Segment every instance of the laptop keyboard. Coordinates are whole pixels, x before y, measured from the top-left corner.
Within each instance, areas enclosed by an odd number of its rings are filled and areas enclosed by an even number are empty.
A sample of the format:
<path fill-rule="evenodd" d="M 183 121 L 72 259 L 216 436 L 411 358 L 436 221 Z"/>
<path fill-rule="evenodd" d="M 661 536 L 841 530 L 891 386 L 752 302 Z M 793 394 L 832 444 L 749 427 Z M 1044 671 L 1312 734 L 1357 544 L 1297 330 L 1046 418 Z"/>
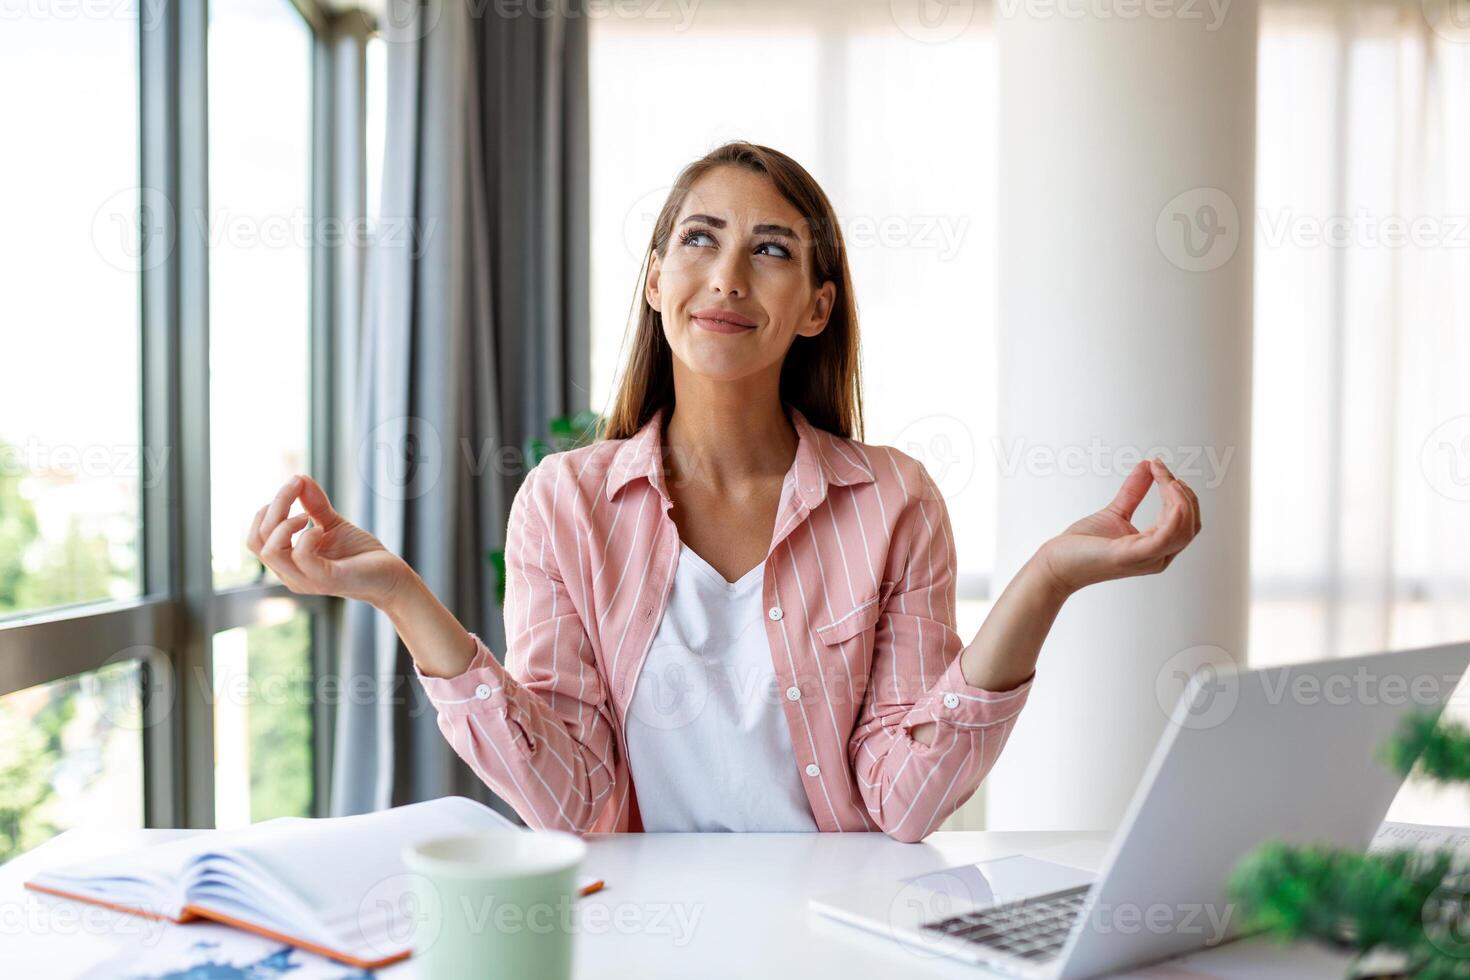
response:
<path fill-rule="evenodd" d="M 981 946 L 1033 961 L 1044 961 L 1057 955 L 1065 943 L 1091 888 L 1085 885 L 1039 897 L 989 907 L 924 923 L 922 927 Z"/>

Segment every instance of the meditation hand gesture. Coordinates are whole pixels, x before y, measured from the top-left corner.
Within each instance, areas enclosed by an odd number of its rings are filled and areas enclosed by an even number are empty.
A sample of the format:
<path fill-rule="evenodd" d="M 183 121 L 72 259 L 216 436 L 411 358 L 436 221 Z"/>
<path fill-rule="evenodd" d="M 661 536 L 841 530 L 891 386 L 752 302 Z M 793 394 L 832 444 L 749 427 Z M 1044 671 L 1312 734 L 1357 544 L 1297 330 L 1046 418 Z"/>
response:
<path fill-rule="evenodd" d="M 1042 562 L 1063 591 L 1074 592 L 1087 585 L 1118 578 L 1162 572 L 1201 530 L 1200 505 L 1194 491 L 1175 477 L 1160 460 L 1142 460 L 1127 477 L 1115 498 L 1107 507 L 1078 521 L 1042 546 Z M 1157 524 L 1140 533 L 1131 522 L 1132 515 L 1155 481 L 1159 484 L 1165 503 Z"/>
<path fill-rule="evenodd" d="M 296 475 L 283 486 L 272 501 L 256 513 L 247 538 L 247 547 L 295 593 L 333 595 L 366 601 L 382 608 L 405 581 L 408 566 L 401 558 L 388 551 L 375 536 L 342 518 L 333 508 L 323 489 L 310 476 Z M 291 505 L 299 496 L 306 512 L 287 517 Z M 313 524 L 292 543 L 292 536 L 309 522 Z"/>

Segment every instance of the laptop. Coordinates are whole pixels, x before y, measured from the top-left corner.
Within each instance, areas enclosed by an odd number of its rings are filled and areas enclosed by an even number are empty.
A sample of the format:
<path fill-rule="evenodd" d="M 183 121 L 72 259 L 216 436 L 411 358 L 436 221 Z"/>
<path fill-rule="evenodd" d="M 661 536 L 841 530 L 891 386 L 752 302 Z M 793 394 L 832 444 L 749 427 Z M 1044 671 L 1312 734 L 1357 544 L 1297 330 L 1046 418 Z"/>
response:
<path fill-rule="evenodd" d="M 1470 661 L 1470 642 L 1262 669 L 1206 668 L 1190 676 L 1097 873 L 1027 854 L 936 870 L 905 879 L 858 881 L 808 900 L 813 911 L 896 939 L 912 951 L 957 958 L 1005 975 L 1029 978 L 1083 978 L 1163 960 L 1236 937 L 1243 930 L 1224 887 L 1239 859 L 1265 841 L 1316 842 L 1365 850 L 1387 812 L 1403 780 L 1376 759 L 1377 747 L 1397 731 L 1401 717 L 1418 709 L 1439 716 Z"/>

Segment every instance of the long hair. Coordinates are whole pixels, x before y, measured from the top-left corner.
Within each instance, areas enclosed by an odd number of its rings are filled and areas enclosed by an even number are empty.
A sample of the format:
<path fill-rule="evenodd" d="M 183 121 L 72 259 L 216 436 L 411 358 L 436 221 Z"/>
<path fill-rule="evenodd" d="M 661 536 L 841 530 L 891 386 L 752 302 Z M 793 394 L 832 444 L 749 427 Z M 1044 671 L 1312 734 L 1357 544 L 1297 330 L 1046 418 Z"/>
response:
<path fill-rule="evenodd" d="M 812 176 L 792 158 L 770 147 L 731 140 L 682 169 L 658 215 L 642 263 L 635 305 L 639 308 L 632 346 L 601 439 L 627 438 L 636 432 L 661 408 L 674 406 L 675 397 L 671 349 L 664 335 L 661 314 L 647 302 L 646 287 L 652 256 L 666 257 L 675 221 L 695 181 L 715 167 L 732 164 L 770 177 L 779 193 L 807 220 L 813 242 L 811 272 L 814 287 L 831 280 L 837 291 L 826 327 L 817 336 L 796 336 L 783 361 L 779 383 L 780 399 L 800 410 L 813 426 L 847 438 L 863 439 L 858 320 L 844 242 L 831 202 Z"/>

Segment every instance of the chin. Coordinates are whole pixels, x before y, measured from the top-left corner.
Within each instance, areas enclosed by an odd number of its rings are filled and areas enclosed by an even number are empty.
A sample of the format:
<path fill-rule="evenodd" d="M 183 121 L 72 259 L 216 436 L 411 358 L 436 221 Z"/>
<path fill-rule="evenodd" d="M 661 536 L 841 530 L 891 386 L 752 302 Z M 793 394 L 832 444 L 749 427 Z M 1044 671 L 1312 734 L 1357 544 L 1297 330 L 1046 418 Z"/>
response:
<path fill-rule="evenodd" d="M 742 352 L 731 351 L 723 342 L 726 338 L 717 337 L 710 339 L 698 338 L 685 346 L 680 359 L 692 373 L 714 380 L 736 380 L 751 373 L 759 367 L 754 347 Z"/>
<path fill-rule="evenodd" d="M 706 360 L 689 365 L 691 372 L 707 380 L 720 381 L 737 381 L 751 373 L 751 366 L 742 361 L 738 363 L 734 363 L 726 361 L 716 363 Z"/>

